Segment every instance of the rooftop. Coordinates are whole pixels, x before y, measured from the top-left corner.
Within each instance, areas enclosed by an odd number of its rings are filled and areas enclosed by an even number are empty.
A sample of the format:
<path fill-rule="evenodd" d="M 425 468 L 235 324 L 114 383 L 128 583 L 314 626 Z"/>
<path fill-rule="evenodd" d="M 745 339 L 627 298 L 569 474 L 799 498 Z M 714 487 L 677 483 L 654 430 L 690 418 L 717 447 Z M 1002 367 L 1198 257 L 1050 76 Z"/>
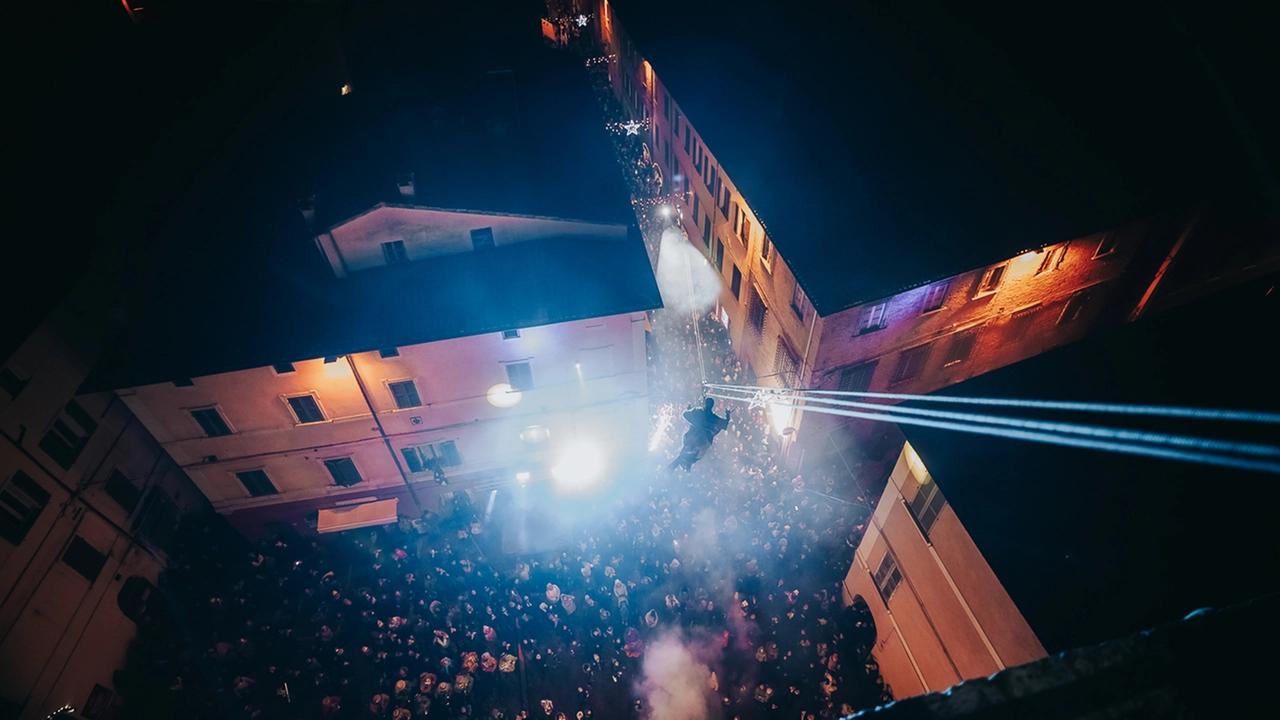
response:
<path fill-rule="evenodd" d="M 148 252 L 129 266 L 137 293 L 126 301 L 129 329 L 85 384 L 85 390 L 131 386 L 296 360 L 658 307 L 660 301 L 621 174 L 580 60 L 542 44 L 539 2 L 505 0 L 479 20 L 466 9 L 420 3 L 278 8 L 284 25 L 298 12 L 297 62 L 239 123 L 224 130 L 225 141 L 171 212 Z M 475 254 L 430 259 L 337 280 L 315 246 L 312 235 L 383 202 L 403 202 L 395 180 L 406 171 L 414 173 L 415 205 L 627 225 L 631 228 L 624 242 L 576 237 L 550 238 Z M 315 230 L 307 228 L 295 201 L 316 195 Z M 334 13 L 328 26 L 313 19 L 316 12 Z"/>
<path fill-rule="evenodd" d="M 1280 145 L 1268 128 L 1280 123 L 1269 89 L 1280 85 L 1280 59 L 1266 28 L 1275 26 L 1274 8 L 1172 3 L 1045 6 L 1037 3 L 841 2 L 810 9 L 775 0 L 613 0 L 620 23 L 763 224 L 820 313 L 826 314 L 1040 247 L 1218 195 L 1277 194 L 1273 167 Z"/>

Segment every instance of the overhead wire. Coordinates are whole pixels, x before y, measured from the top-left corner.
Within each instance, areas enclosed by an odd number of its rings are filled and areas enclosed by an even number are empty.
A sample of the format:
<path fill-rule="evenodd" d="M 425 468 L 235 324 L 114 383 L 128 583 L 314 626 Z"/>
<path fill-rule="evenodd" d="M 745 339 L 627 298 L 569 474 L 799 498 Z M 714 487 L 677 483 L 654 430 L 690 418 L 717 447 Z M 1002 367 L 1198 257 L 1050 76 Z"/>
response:
<path fill-rule="evenodd" d="M 817 390 L 798 390 L 810 396 L 845 396 L 881 399 L 1007 407 L 1163 417 L 1218 421 L 1249 422 L 1267 424 L 1280 424 L 1280 413 L 1249 410 L 1210 409 L 1189 407 L 1040 400 L 922 395 L 915 394 Z M 710 383 L 709 387 L 734 388 L 738 386 Z"/>
<path fill-rule="evenodd" d="M 1144 444 L 1123 439 L 1127 437 L 1119 434 L 1133 431 L 1093 428 L 1116 434 L 1077 434 L 1048 431 L 1045 427 L 1072 424 L 1052 423 L 1032 426 L 977 422 L 973 416 L 962 413 L 950 413 L 948 417 L 922 415 L 920 409 L 870 405 L 878 412 L 866 412 L 845 407 L 828 407 L 812 403 L 830 402 L 820 398 L 773 394 L 770 388 L 717 385 L 710 386 L 709 396 L 723 399 L 779 405 L 824 414 L 948 430 L 1073 447 L 1077 447 L 1271 473 L 1280 475 L 1280 463 L 1184 449 L 1183 447 L 1216 448 L 1217 441 L 1186 436 L 1169 436 L 1157 433 L 1138 433 L 1144 435 L 1177 438 L 1179 442 L 1202 441 L 1205 445 Z M 1280 449 L 1269 446 L 1227 442 L 1226 445 L 1251 447 L 1254 454 L 1266 456 L 1280 455 Z M 1027 423 L 1034 422 L 1017 419 L 998 418 L 1004 420 Z M 791 398 L 806 400 L 805 405 L 798 405 Z"/>

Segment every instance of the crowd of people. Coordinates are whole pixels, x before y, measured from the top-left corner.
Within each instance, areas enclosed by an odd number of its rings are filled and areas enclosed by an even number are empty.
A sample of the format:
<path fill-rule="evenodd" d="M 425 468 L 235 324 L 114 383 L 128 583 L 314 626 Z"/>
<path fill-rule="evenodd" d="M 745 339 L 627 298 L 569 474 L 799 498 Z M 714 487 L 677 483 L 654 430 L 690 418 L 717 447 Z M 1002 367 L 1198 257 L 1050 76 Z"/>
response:
<path fill-rule="evenodd" d="M 842 584 L 874 498 L 860 496 L 851 477 L 821 471 L 812 477 L 787 472 L 778 462 L 779 443 L 761 409 L 736 408 L 708 454 L 692 465 L 668 466 L 680 448 L 681 412 L 702 405 L 702 380 L 746 385 L 753 379 L 732 351 L 727 330 L 712 316 L 653 312 L 649 340 L 650 399 L 654 417 L 673 417 L 649 464 L 594 509 L 600 521 L 585 524 L 554 551 L 516 556 L 484 551 L 477 537 L 497 534 L 461 487 L 448 508 L 425 524 L 412 522 L 321 537 L 282 532 L 254 542 L 237 535 L 219 518 L 190 519 L 175 542 L 160 599 L 140 622 L 139 638 L 117 683 L 138 717 L 359 718 L 654 718 L 653 692 L 668 692 L 646 676 L 645 655 L 660 644 L 677 645 L 705 675 L 697 689 L 708 718 L 836 718 L 891 699 L 871 656 L 876 631 L 864 605 L 847 606 Z M 618 152 L 639 199 L 657 194 L 639 144 L 619 137 Z M 664 218 L 637 202 L 642 231 L 653 255 Z M 870 458 L 856 469 L 873 485 L 885 469 Z M 607 115 L 618 114 L 606 95 L 600 95 Z"/>
<path fill-rule="evenodd" d="M 318 538 L 286 533 L 249 543 L 216 519 L 190 523 L 180 538 L 162 585 L 175 609 L 135 651 L 135 667 L 156 677 L 147 693 L 167 696 L 160 706 L 255 718 L 519 718 L 649 717 L 642 682 L 644 656 L 653 643 L 677 641 L 711 671 L 705 690 L 716 716 L 834 718 L 889 698 L 868 653 L 876 635 L 868 616 L 844 605 L 842 585 L 866 515 L 833 498 L 848 491 L 834 477 L 821 479 L 816 489 L 777 466 L 777 445 L 760 411 L 737 411 L 709 454 L 687 471 L 665 467 L 679 446 L 679 425 L 672 425 L 641 485 L 611 496 L 594 531 L 579 533 L 568 547 L 534 556 L 486 556 L 473 538 L 491 530 L 465 493 L 422 534 L 409 523 Z M 698 346 L 691 317 L 659 312 L 654 316 L 650 355 L 653 403 L 659 412 L 696 394 L 702 366 L 725 382 L 742 383 L 744 372 L 719 324 L 702 317 Z"/>

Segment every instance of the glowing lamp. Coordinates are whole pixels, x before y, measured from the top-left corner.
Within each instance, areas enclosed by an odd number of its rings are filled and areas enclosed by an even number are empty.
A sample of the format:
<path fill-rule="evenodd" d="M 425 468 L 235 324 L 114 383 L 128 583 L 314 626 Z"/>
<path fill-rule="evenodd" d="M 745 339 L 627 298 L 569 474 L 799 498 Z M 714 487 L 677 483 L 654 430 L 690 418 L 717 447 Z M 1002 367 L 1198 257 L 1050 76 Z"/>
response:
<path fill-rule="evenodd" d="M 531 473 L 527 471 L 521 471 L 516 473 L 515 477 L 518 482 L 521 486 L 525 485 L 529 481 L 531 477 Z"/>
<path fill-rule="evenodd" d="M 534 444 L 542 443 L 549 439 L 550 435 L 550 430 L 544 426 L 538 425 L 531 425 L 522 430 L 520 434 L 521 440 L 527 443 Z"/>
<path fill-rule="evenodd" d="M 771 423 L 776 433 L 780 435 L 784 435 L 786 429 L 790 428 L 792 415 L 792 410 L 790 406 L 780 403 L 772 403 L 769 407 L 769 412 Z"/>
<path fill-rule="evenodd" d="M 345 84 L 341 86 L 341 95 L 345 96 L 346 95 L 350 94 L 351 90 L 351 86 L 349 84 Z"/>
<path fill-rule="evenodd" d="M 511 407 L 519 403 L 522 398 L 522 393 L 516 390 L 506 383 L 499 383 L 491 387 L 487 392 L 486 398 L 489 403 L 495 407 L 504 408 Z"/>
<path fill-rule="evenodd" d="M 672 208 L 668 205 L 664 205 L 660 207 L 660 213 L 665 217 L 670 217 L 672 213 Z"/>
<path fill-rule="evenodd" d="M 594 443 L 583 440 L 577 440 L 564 449 L 557 463 L 552 469 L 552 474 L 559 489 L 570 492 L 578 492 L 589 489 L 599 481 L 604 469 L 604 458 L 600 450 Z"/>

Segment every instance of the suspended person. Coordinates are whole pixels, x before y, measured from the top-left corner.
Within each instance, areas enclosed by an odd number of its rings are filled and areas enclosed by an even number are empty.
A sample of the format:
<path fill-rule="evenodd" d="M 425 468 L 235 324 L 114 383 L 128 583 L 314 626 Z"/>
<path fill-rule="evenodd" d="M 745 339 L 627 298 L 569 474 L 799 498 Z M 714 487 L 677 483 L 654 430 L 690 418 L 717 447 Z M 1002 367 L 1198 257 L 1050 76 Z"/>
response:
<path fill-rule="evenodd" d="M 716 435 L 727 428 L 731 411 L 727 410 L 724 417 L 717 415 L 713 410 L 715 402 L 714 398 L 706 398 L 704 408 L 700 410 L 691 408 L 682 415 L 690 426 L 683 438 L 683 445 L 680 453 L 668 468 L 673 470 L 678 466 L 688 471 L 694 463 L 701 459 L 711 447 Z"/>

